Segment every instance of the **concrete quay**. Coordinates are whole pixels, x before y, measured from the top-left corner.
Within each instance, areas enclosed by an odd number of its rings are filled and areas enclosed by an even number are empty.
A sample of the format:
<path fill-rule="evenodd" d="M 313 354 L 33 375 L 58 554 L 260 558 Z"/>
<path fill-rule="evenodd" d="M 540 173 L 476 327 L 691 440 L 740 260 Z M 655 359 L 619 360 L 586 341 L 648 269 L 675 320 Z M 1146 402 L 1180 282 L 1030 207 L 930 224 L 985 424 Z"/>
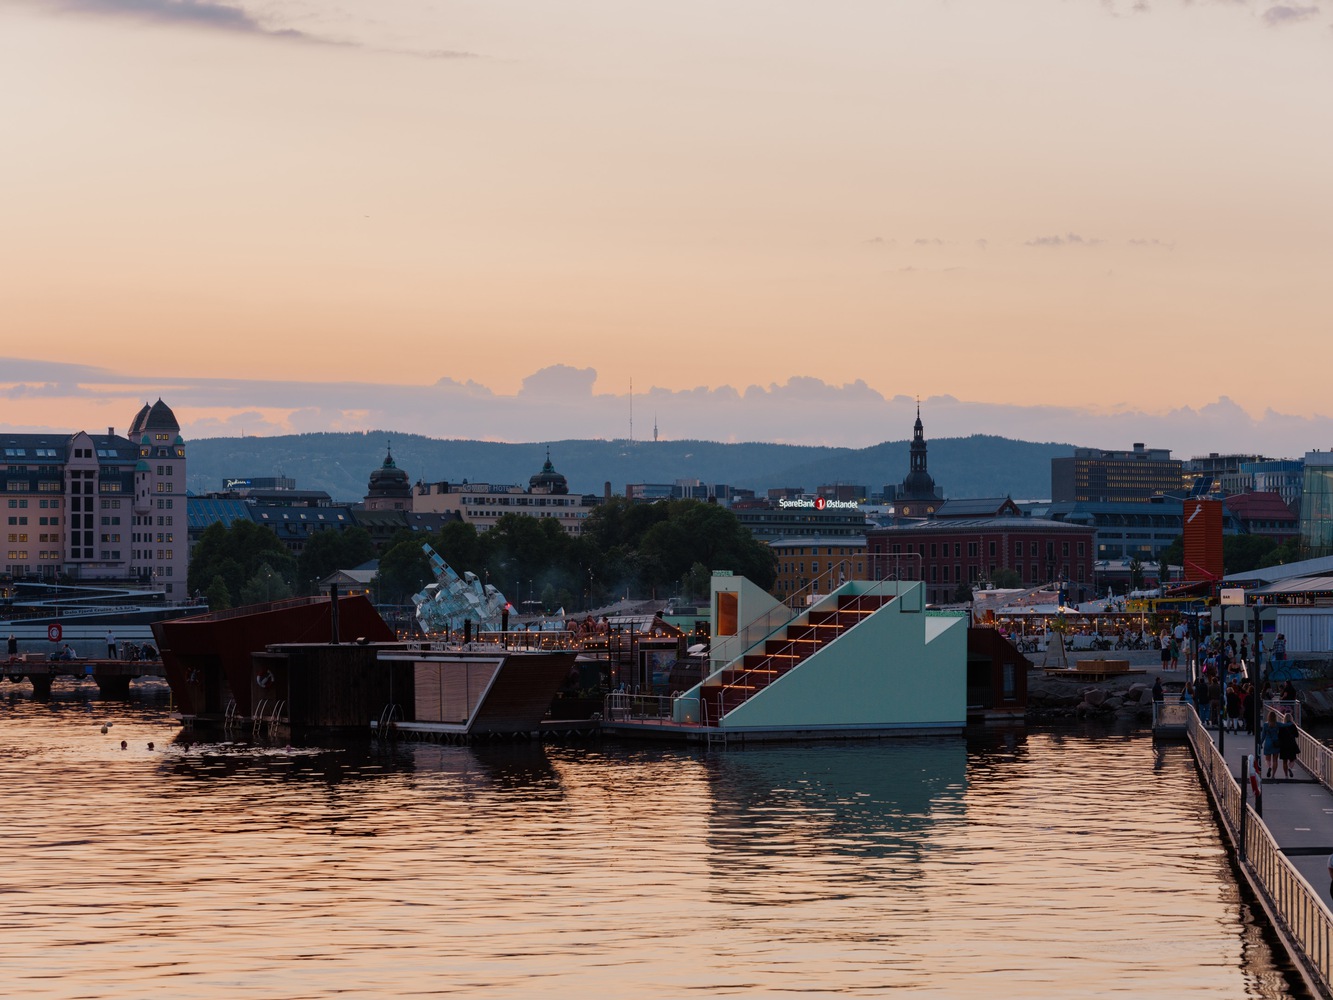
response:
<path fill-rule="evenodd" d="M 1255 752 L 1254 736 L 1243 731 L 1220 732 L 1203 727 L 1195 711 L 1184 710 L 1185 728 L 1202 781 L 1211 799 L 1219 829 L 1229 845 L 1238 869 L 1314 997 L 1333 998 L 1333 928 L 1328 861 L 1333 851 L 1333 751 L 1302 730 L 1299 735 L 1299 750 L 1294 777 L 1263 780 L 1260 807 L 1256 809 L 1254 796 L 1242 779 L 1246 773 L 1243 766 Z M 1170 705 L 1166 711 L 1178 714 Z"/>
<path fill-rule="evenodd" d="M 1262 798 L 1262 819 L 1283 854 L 1317 893 L 1325 905 L 1333 907 L 1328 862 L 1333 853 L 1333 792 L 1303 765 L 1310 752 L 1303 749 L 1294 769 L 1298 777 L 1264 779 Z M 1210 728 L 1211 739 L 1221 750 L 1233 779 L 1240 785 L 1242 773 L 1242 758 L 1255 754 L 1255 737 L 1243 731 L 1218 733 Z"/>

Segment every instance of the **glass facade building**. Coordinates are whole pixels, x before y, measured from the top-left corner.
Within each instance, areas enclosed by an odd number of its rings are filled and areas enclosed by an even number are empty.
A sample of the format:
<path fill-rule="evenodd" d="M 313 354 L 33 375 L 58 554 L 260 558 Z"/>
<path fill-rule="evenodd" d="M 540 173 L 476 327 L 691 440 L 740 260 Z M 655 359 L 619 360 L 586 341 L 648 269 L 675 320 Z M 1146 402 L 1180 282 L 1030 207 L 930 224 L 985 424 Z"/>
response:
<path fill-rule="evenodd" d="M 1333 555 L 1333 452 L 1311 452 L 1306 454 L 1304 461 L 1304 477 L 1300 519 L 1301 554 L 1303 558 L 1315 558 Z"/>

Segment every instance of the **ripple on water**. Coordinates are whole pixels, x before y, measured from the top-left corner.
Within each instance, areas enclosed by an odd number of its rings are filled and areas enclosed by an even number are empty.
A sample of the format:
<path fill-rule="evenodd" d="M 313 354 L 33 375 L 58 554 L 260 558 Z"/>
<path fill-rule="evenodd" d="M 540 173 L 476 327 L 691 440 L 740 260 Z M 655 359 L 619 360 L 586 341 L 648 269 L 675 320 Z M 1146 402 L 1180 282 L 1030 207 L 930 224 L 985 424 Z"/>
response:
<path fill-rule="evenodd" d="M 1009 737 L 755 748 L 724 753 L 604 745 L 380 748 L 365 741 L 293 749 L 222 740 L 185 743 L 160 706 L 15 702 L 0 706 L 0 816 L 8 878 L 0 893 L 0 980 L 24 997 L 388 997 L 445 994 L 491 997 L 800 995 L 878 996 L 890 988 L 949 997 L 986 991 L 995 996 L 1278 997 L 1289 995 L 1282 968 L 1248 919 L 1185 748 L 1155 750 L 1147 738 L 1044 731 Z"/>

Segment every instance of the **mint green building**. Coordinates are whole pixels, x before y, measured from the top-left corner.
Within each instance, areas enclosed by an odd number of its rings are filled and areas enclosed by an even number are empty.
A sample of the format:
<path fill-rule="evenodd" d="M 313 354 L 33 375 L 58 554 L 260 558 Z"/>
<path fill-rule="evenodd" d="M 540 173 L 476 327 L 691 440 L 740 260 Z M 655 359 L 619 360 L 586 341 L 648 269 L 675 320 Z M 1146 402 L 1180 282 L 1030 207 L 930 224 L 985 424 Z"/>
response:
<path fill-rule="evenodd" d="M 660 718 L 633 718 L 626 701 L 621 712 L 612 701 L 603 720 L 603 730 L 621 733 L 647 729 L 701 738 L 790 739 L 848 738 L 853 736 L 959 733 L 967 719 L 967 613 L 926 611 L 921 581 L 848 581 L 796 613 L 746 578 L 717 574 L 712 577 L 712 636 L 708 676 L 698 685 L 673 697 Z"/>

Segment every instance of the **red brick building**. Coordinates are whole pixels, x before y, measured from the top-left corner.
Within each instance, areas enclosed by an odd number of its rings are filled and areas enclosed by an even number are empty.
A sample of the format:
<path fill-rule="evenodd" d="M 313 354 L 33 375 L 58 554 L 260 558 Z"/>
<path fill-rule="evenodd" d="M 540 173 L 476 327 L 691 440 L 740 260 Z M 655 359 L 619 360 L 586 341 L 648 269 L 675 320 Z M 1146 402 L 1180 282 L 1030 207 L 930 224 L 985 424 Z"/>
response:
<path fill-rule="evenodd" d="M 1021 586 L 1036 586 L 1058 581 L 1067 583 L 1070 603 L 1093 598 L 1094 527 L 1035 518 L 1003 516 L 997 517 L 933 520 L 874 529 L 867 532 L 867 558 L 872 579 L 891 577 L 925 581 L 928 603 L 951 603 L 960 583 L 976 587 L 992 580 L 1000 569 L 1016 571 Z"/>

